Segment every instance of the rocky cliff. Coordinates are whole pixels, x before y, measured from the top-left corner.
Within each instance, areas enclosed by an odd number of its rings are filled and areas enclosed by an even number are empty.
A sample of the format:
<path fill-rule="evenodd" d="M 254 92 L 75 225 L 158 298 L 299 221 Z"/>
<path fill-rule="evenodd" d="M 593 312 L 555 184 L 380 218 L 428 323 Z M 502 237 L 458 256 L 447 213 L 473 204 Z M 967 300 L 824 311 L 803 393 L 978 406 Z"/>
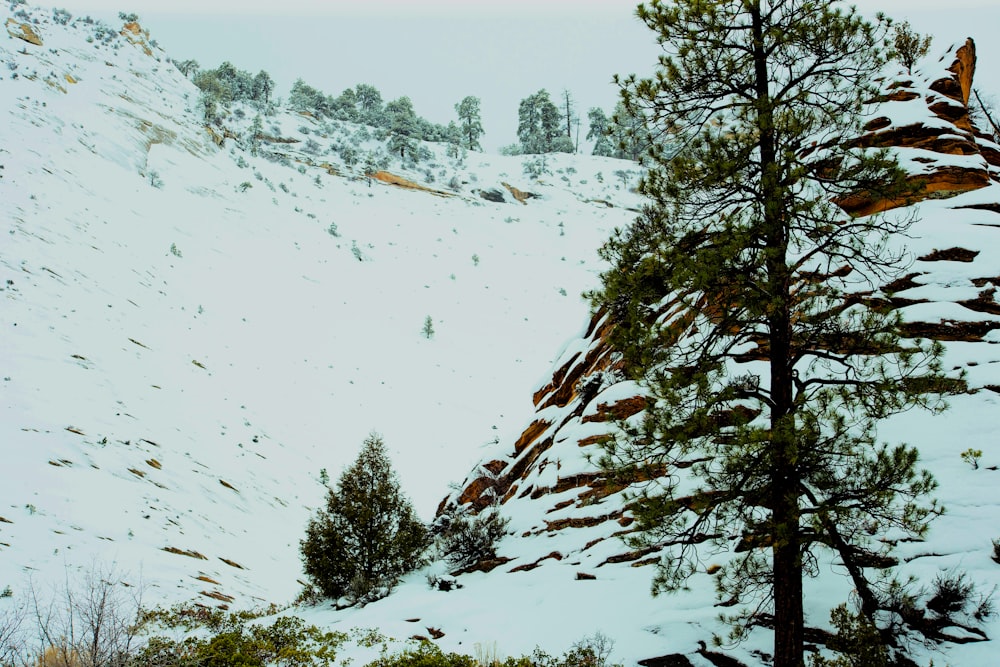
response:
<path fill-rule="evenodd" d="M 976 63 L 975 46 L 971 38 L 923 70 L 881 79 L 882 93 L 872 104 L 864 135 L 856 140 L 858 146 L 892 148 L 919 187 L 918 195 L 906 201 L 870 201 L 863 194 L 839 204 L 857 216 L 902 206 L 914 206 L 915 215 L 923 216 L 919 202 L 946 210 L 914 225 L 914 241 L 908 245 L 916 258 L 906 275 L 874 294 L 902 311 L 910 335 L 976 343 L 984 357 L 996 356 L 985 345 L 994 341 L 991 332 L 1000 327 L 1000 305 L 994 297 L 1000 274 L 996 256 L 987 253 L 992 236 L 983 232 L 1000 226 L 1000 148 L 970 120 L 969 100 Z M 652 550 L 630 551 L 618 537 L 629 532 L 632 520 L 624 494 L 628 485 L 645 480 L 607 480 L 595 462 L 617 421 L 636 415 L 646 407 L 642 389 L 623 374 L 620 359 L 608 339 L 616 323 L 597 312 L 579 338 L 568 344 L 550 377 L 534 394 L 535 417 L 514 442 L 499 443 L 456 492 L 441 502 L 439 513 L 464 505 L 478 511 L 498 501 L 514 519 L 519 537 L 564 534 L 577 536 L 558 540 L 563 550 L 550 553 L 512 543 L 500 553 L 517 553 L 520 557 L 483 563 L 481 569 L 502 567 L 511 573 L 555 562 L 585 562 L 593 569 L 615 563 L 648 564 L 658 560 Z M 974 373 L 970 376 L 972 387 L 1000 391 L 1000 379 Z M 946 318 L 926 306 L 948 304 Z"/>

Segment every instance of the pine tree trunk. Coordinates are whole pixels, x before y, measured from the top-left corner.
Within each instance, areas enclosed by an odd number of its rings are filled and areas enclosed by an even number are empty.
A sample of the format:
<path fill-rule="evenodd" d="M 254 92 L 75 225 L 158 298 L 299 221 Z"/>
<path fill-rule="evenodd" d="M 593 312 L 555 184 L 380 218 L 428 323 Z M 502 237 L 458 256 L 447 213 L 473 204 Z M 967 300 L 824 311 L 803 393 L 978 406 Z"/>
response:
<path fill-rule="evenodd" d="M 769 296 L 767 323 L 769 338 L 771 413 L 770 417 L 771 453 L 770 493 L 774 614 L 774 667 L 801 667 L 803 663 L 803 636 L 802 575 L 800 540 L 799 482 L 797 468 L 796 436 L 793 411 L 792 325 L 791 318 L 792 303 L 791 278 L 787 263 L 788 228 L 778 165 L 774 123 L 770 96 L 767 54 L 764 48 L 763 25 L 759 1 L 750 9 L 754 39 L 755 92 L 757 101 L 757 128 L 760 133 L 761 200 L 763 204 L 761 234 L 764 245 L 767 292 Z"/>

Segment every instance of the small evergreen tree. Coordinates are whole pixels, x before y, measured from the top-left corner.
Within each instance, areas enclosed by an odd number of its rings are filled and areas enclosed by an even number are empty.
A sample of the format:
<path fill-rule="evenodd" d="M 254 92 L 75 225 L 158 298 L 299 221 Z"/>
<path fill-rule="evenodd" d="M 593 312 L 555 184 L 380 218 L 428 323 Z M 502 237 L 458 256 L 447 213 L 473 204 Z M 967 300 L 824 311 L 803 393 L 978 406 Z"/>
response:
<path fill-rule="evenodd" d="M 262 70 L 254 77 L 252 84 L 252 98 L 260 107 L 264 107 L 271 102 L 271 97 L 273 93 L 275 85 L 273 80 L 266 71 Z"/>
<path fill-rule="evenodd" d="M 912 68 L 916 61 L 927 54 L 932 40 L 931 35 L 923 36 L 913 30 L 907 20 L 894 27 L 892 48 L 889 53 L 894 59 L 899 61 L 907 70 L 908 75 L 912 73 Z"/>
<path fill-rule="evenodd" d="M 585 139 L 595 141 L 592 155 L 611 157 L 615 155 L 614 147 L 612 145 L 609 138 L 609 132 L 610 122 L 603 110 L 595 106 L 588 111 L 589 129 Z"/>
<path fill-rule="evenodd" d="M 251 155 L 256 156 L 258 155 L 262 139 L 263 129 L 263 122 L 260 114 L 257 114 L 252 123 L 249 132 L 249 143 Z"/>
<path fill-rule="evenodd" d="M 391 587 L 400 576 L 415 568 L 428 541 L 426 528 L 418 519 L 410 502 L 402 495 L 396 475 L 392 468 L 381 436 L 373 433 L 365 440 L 358 458 L 341 476 L 335 488 L 328 490 L 325 507 L 320 509 L 310 521 L 300 547 L 305 572 L 312 586 L 326 597 L 336 599 L 350 593 L 356 597 L 362 597 L 377 588 Z"/>
<path fill-rule="evenodd" d="M 380 91 L 372 85 L 366 84 L 358 84 L 355 88 L 355 100 L 358 110 L 358 121 L 375 126 L 380 126 L 384 120 L 382 97 Z"/>
<path fill-rule="evenodd" d="M 422 330 L 422 334 L 425 338 L 430 339 L 434 337 L 435 331 L 433 325 L 433 320 L 429 314 L 425 319 L 424 324 Z"/>
<path fill-rule="evenodd" d="M 546 90 L 542 89 L 536 93 L 522 100 L 519 105 L 519 119 L 517 133 L 524 154 L 536 154 L 552 152 L 554 142 L 561 133 L 561 125 L 562 117 L 558 108 L 552 103 Z"/>
<path fill-rule="evenodd" d="M 484 133 L 480 116 L 480 99 L 472 96 L 467 96 L 459 103 L 454 106 L 459 119 L 463 147 L 471 150 L 481 150 L 479 139 Z"/>
<path fill-rule="evenodd" d="M 413 108 L 410 98 L 405 96 L 386 104 L 385 111 L 388 117 L 390 134 L 387 148 L 392 153 L 398 153 L 401 159 L 408 156 L 415 161 L 419 160 L 417 136 L 417 117 Z"/>

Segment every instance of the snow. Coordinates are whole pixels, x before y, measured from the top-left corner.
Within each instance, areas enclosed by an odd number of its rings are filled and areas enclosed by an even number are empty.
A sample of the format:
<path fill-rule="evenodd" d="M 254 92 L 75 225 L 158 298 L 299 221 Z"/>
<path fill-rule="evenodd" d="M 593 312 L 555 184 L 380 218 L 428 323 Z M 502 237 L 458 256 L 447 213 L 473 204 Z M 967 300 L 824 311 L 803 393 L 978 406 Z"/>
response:
<path fill-rule="evenodd" d="M 481 461 L 515 461 L 512 444 L 535 418 L 552 424 L 540 438 L 555 437 L 502 511 L 512 522 L 498 554 L 514 559 L 490 573 L 465 573 L 458 591 L 435 591 L 422 570 L 408 575 L 389 597 L 361 608 L 302 607 L 288 611 L 330 629 L 377 627 L 398 640 L 439 627 L 443 649 L 471 653 L 475 644 L 496 642 L 506 655 L 529 653 L 537 644 L 553 653 L 598 630 L 617 641 L 612 659 L 627 663 L 678 651 L 705 666 L 693 650 L 720 629 L 710 565 L 724 564 L 727 554 L 709 554 L 687 589 L 674 596 L 650 597 L 652 568 L 605 562 L 624 551 L 617 520 L 580 528 L 548 531 L 546 521 L 610 514 L 623 508 L 621 493 L 552 510 L 559 502 L 578 498 L 579 489 L 532 499 L 524 492 L 593 469 L 577 440 L 606 431 L 600 423 L 569 419 L 577 403 L 536 410 L 530 399 L 557 369 L 588 352 L 589 305 L 579 295 L 596 286 L 603 265 L 595 251 L 614 228 L 628 224 L 641 201 L 612 174 L 635 165 L 590 156 L 554 155 L 540 181 L 524 176 L 521 158 L 475 154 L 455 161 L 433 144 L 436 182 L 395 162 L 389 171 L 438 189 L 454 174 L 466 184 L 450 199 L 365 181 L 331 155 L 308 156 L 295 144 L 286 148 L 294 159 L 330 160 L 342 177 L 312 166 L 284 166 L 211 141 L 197 117 L 198 92 L 154 47 L 152 57 L 122 38 L 90 43 L 91 25 L 55 26 L 48 11 L 27 7 L 45 43 L 41 48 L 0 34 L 0 285 L 0 518 L 0 584 L 20 593 L 28 577 L 51 581 L 96 562 L 115 562 L 164 604 L 221 591 L 238 607 L 291 600 L 299 590 L 298 542 L 324 491 L 317 478 L 324 467 L 335 480 L 371 430 L 383 433 L 404 488 L 426 520 L 454 482 L 475 474 Z M 903 572 L 930 583 L 936 574 L 961 568 L 987 592 L 1000 583 L 1000 568 L 990 558 L 996 531 L 996 419 L 1000 378 L 996 329 L 981 342 L 948 342 L 945 367 L 965 369 L 976 393 L 953 398 L 946 414 L 906 413 L 886 422 L 882 438 L 914 444 L 937 479 L 945 516 L 933 524 L 928 542 L 899 544 Z M 956 304 L 981 294 L 973 279 L 1000 276 L 995 212 L 955 207 L 1000 202 L 1000 184 L 918 206 L 907 248 L 913 258 L 957 246 L 981 251 L 972 262 L 913 260 L 916 286 L 898 295 L 927 301 L 902 310 L 911 322 L 981 322 L 999 319 Z M 850 584 L 835 561 L 820 562 L 821 576 L 806 583 L 808 623 L 825 628 L 829 608 L 849 597 Z M 995 650 L 986 642 L 944 646 L 921 655 L 924 662 L 991 665 Z M 308 118 L 285 112 L 264 122 L 301 141 L 327 130 Z M 486 202 L 474 190 L 503 189 L 502 182 L 541 195 L 525 204 Z M 771 647 L 766 631 L 726 652 L 752 665 Z M 608 382 L 595 402 L 612 404 L 637 393 L 630 382 Z M 893 122 L 933 122 L 923 101 L 896 109 Z M 968 448 L 984 451 L 978 470 L 960 458 Z M 933 154 L 938 164 L 966 165 L 970 159 Z M 344 123 L 321 146 L 358 130 Z M 996 619 L 984 626 L 991 638 L 1000 632 Z M 420 335 L 429 315 L 436 334 Z"/>
<path fill-rule="evenodd" d="M 90 43 L 92 25 L 55 26 L 46 10 L 27 8 L 45 44 L 40 47 L 2 36 L 0 96 L 6 121 L 0 133 L 4 243 L 0 249 L 4 342 L 0 353 L 5 483 L 0 491 L 1 541 L 0 580 L 17 588 L 29 571 L 45 578 L 98 557 L 126 564 L 166 601 L 196 597 L 205 585 L 193 577 L 206 573 L 240 606 L 293 598 L 301 572 L 296 549 L 310 511 L 322 500 L 321 467 L 335 480 L 370 431 L 383 433 L 403 484 L 423 518 L 430 518 L 451 482 L 462 479 L 491 441 L 510 438 L 530 415 L 532 386 L 567 338 L 566 323 L 586 320 L 588 307 L 579 294 L 595 285 L 600 266 L 593 252 L 614 226 L 626 225 L 639 198 L 617 186 L 612 171 L 632 166 L 609 159 L 552 158 L 543 183 L 523 177 L 521 159 L 471 154 L 461 163 L 444 156 L 444 146 L 430 145 L 439 169 L 467 181 L 456 197 L 446 199 L 306 169 L 306 173 L 212 143 L 197 118 L 198 91 L 154 47 L 152 58 L 121 37 Z M 502 188 L 502 181 L 542 196 L 528 204 L 484 202 L 473 189 Z M 286 137 L 317 123 L 293 113 L 264 121 Z M 163 552 L 167 547 L 204 554 L 207 561 Z M 423 168 L 411 174 L 396 163 L 389 169 L 424 182 Z M 436 333 L 428 341 L 420 331 L 430 315 Z M 335 156 L 321 156 L 351 176 Z"/>

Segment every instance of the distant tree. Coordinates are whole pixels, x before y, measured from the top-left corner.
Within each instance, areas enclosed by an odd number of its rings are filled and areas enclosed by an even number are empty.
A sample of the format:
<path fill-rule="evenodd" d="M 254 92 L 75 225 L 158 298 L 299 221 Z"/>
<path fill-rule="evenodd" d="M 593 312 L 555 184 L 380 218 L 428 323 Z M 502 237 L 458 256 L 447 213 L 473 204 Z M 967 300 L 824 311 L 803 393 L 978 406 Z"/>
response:
<path fill-rule="evenodd" d="M 589 129 L 585 139 L 595 141 L 594 148 L 591 154 L 599 156 L 610 157 L 615 156 L 615 150 L 610 141 L 609 134 L 610 122 L 603 110 L 595 106 L 588 111 Z"/>
<path fill-rule="evenodd" d="M 446 151 L 448 157 L 455 158 L 459 158 L 461 154 L 461 146 L 463 138 L 461 129 L 452 120 L 446 129 L 446 140 L 448 144 Z"/>
<path fill-rule="evenodd" d="M 177 68 L 185 77 L 189 77 L 193 74 L 197 73 L 199 69 L 199 64 L 196 60 L 190 59 L 182 61 L 172 61 Z"/>
<path fill-rule="evenodd" d="M 262 105 L 266 105 L 270 103 L 275 85 L 273 80 L 266 71 L 262 70 L 254 77 L 252 84 L 252 99 Z"/>
<path fill-rule="evenodd" d="M 332 105 L 335 117 L 341 120 L 353 121 L 357 118 L 358 112 L 357 106 L 358 102 L 357 96 L 354 89 L 348 88 L 343 91 L 334 101 Z"/>
<path fill-rule="evenodd" d="M 202 92 L 206 98 L 210 99 L 214 103 L 230 104 L 233 100 L 233 92 L 232 88 L 219 78 L 218 73 L 214 70 L 204 70 L 199 72 L 193 77 L 193 82 Z"/>
<path fill-rule="evenodd" d="M 901 63 L 907 69 L 907 73 L 911 75 L 913 64 L 928 53 L 932 39 L 930 35 L 923 36 L 913 30 L 907 20 L 893 27 L 893 43 L 890 52 L 890 56 Z"/>
<path fill-rule="evenodd" d="M 422 330 L 422 334 L 425 338 L 430 339 L 434 337 L 435 331 L 433 325 L 433 320 L 429 314 L 425 319 L 424 324 Z"/>
<path fill-rule="evenodd" d="M 253 79 L 249 72 L 239 70 L 231 63 L 227 61 L 221 64 L 215 71 L 216 77 L 221 84 L 229 89 L 230 98 L 234 100 L 245 100 L 252 99 L 253 95 Z"/>
<path fill-rule="evenodd" d="M 402 495 L 396 475 L 391 465 L 381 436 L 373 433 L 365 441 L 357 459 L 341 476 L 335 488 L 328 490 L 326 503 L 309 522 L 305 538 L 299 544 L 306 574 L 314 588 L 326 597 L 337 599 L 349 593 L 357 598 L 365 596 L 377 588 L 391 587 L 399 577 L 415 568 L 428 542 L 427 531 L 416 515 L 410 502 Z"/>
<path fill-rule="evenodd" d="M 479 139 L 484 133 L 480 116 L 480 99 L 472 96 L 467 96 L 459 103 L 454 106 L 459 119 L 463 146 L 470 150 L 481 150 Z"/>
<path fill-rule="evenodd" d="M 322 92 L 308 85 L 300 78 L 293 83 L 288 99 L 289 106 L 297 111 L 304 111 L 314 113 L 323 106 L 325 98 Z"/>
<path fill-rule="evenodd" d="M 640 110 L 628 108 L 620 101 L 616 106 L 610 122 L 610 136 L 615 146 L 614 157 L 621 159 L 629 159 L 638 162 L 651 145 L 650 136 Z"/>
<path fill-rule="evenodd" d="M 417 138 L 419 134 L 417 126 L 417 117 L 414 111 L 410 98 L 405 96 L 386 104 L 385 111 L 389 126 L 389 140 L 387 146 L 388 150 L 393 153 L 398 153 L 401 159 L 408 156 L 415 160 L 419 159 Z"/>
<path fill-rule="evenodd" d="M 367 84 L 358 84 L 355 88 L 355 97 L 357 104 L 359 115 L 359 120 L 368 124 L 378 126 L 382 125 L 384 118 L 382 112 L 382 104 L 383 105 L 381 93 L 374 86 Z"/>
<path fill-rule="evenodd" d="M 520 101 L 517 135 L 521 144 L 522 152 L 526 154 L 537 154 L 551 152 L 556 138 L 561 135 L 561 122 L 562 118 L 559 109 L 551 102 L 548 92 L 543 89 Z"/>
<path fill-rule="evenodd" d="M 579 127 L 579 117 L 575 111 L 575 103 L 569 89 L 564 89 L 562 94 L 561 103 L 561 109 L 565 123 L 566 130 L 565 135 L 571 139 L 573 138 L 573 126 Z M 575 141 L 571 143 L 573 147 L 571 151 L 559 151 L 562 152 L 575 152 L 578 147 Z"/>

